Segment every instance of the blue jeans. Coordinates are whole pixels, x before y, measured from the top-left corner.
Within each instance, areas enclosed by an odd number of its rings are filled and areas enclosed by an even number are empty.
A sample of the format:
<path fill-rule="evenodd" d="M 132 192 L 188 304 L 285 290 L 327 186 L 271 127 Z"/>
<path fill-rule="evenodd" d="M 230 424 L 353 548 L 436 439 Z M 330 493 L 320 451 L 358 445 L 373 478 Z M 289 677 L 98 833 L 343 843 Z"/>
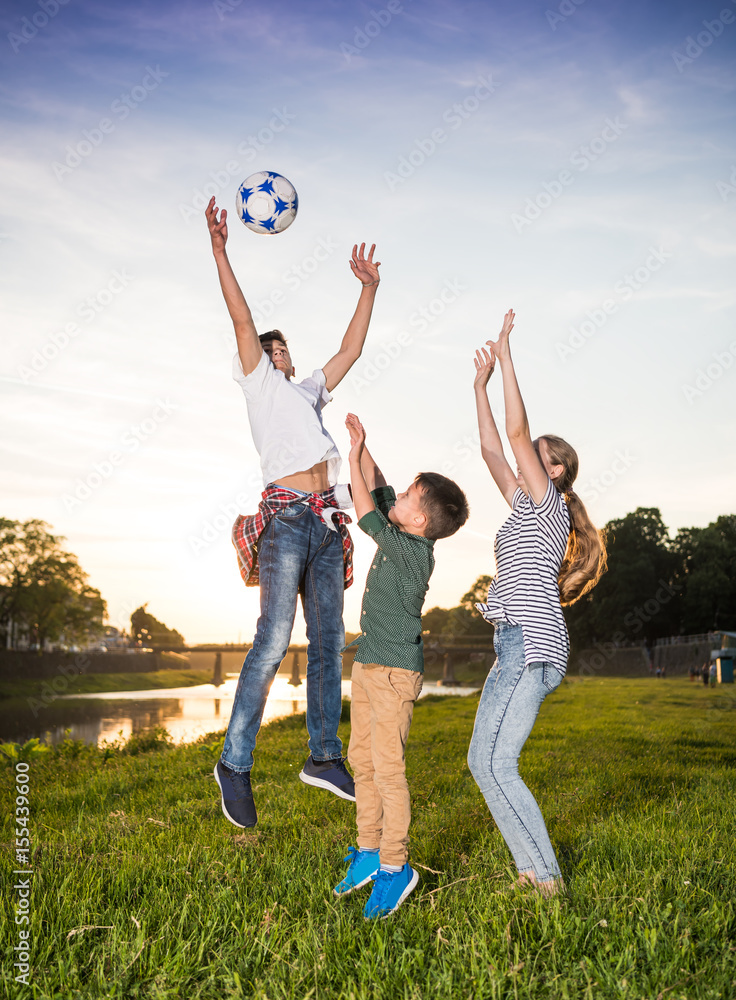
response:
<path fill-rule="evenodd" d="M 247 654 L 241 672 L 221 758 L 222 762 L 234 771 L 250 771 L 253 765 L 253 751 L 270 687 L 280 664 L 288 650 L 296 609 L 297 595 L 301 596 L 307 628 L 307 724 L 310 751 L 314 760 L 321 761 L 342 757 L 342 744 L 337 735 L 341 712 L 342 649 L 345 643 L 343 622 L 344 568 L 342 540 L 338 531 L 332 530 L 305 504 L 297 503 L 279 511 L 268 523 L 257 543 L 260 584 L 261 611 L 252 648 Z"/>
<path fill-rule="evenodd" d="M 523 631 L 521 626 L 498 621 L 495 625 L 494 642 L 497 659 L 486 680 L 478 708 L 468 755 L 470 769 L 485 798 L 492 815 L 511 852 L 519 873 L 533 872 L 539 882 L 559 878 L 560 871 L 539 806 L 518 772 L 519 755 L 532 729 L 544 698 L 560 684 L 563 675 L 550 663 L 537 662 L 525 667 Z"/>

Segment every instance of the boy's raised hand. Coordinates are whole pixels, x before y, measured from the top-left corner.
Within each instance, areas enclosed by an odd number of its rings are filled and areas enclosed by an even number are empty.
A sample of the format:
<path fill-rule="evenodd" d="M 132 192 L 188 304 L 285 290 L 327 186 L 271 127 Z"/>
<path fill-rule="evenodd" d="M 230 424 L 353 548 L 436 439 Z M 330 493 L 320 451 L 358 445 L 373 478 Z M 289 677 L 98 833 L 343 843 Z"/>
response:
<path fill-rule="evenodd" d="M 376 285 L 380 280 L 378 269 L 381 265 L 380 262 L 373 263 L 373 256 L 375 249 L 375 244 L 372 245 L 366 259 L 365 254 L 366 243 L 362 243 L 359 250 L 357 243 L 353 248 L 352 257 L 349 263 L 353 274 L 360 280 L 363 285 Z"/>
<path fill-rule="evenodd" d="M 210 200 L 205 212 L 208 227 L 212 243 L 213 251 L 224 250 L 228 238 L 227 219 L 227 210 L 223 209 L 220 213 L 220 217 L 219 222 L 217 215 L 218 211 L 214 195 Z"/>
<path fill-rule="evenodd" d="M 476 356 L 474 360 L 475 368 L 476 372 L 473 385 L 474 389 L 485 388 L 494 370 L 496 358 L 492 349 L 489 352 L 486 348 L 482 348 L 476 351 Z"/>
<path fill-rule="evenodd" d="M 359 458 L 365 444 L 366 433 L 364 428 L 357 416 L 348 412 L 346 419 L 346 426 L 349 432 L 351 448 L 350 455 L 352 459 L 355 455 Z"/>
<path fill-rule="evenodd" d="M 496 341 L 488 340 L 485 342 L 491 349 L 496 358 L 500 361 L 506 360 L 510 357 L 509 340 L 509 335 L 514 326 L 515 312 L 511 309 L 505 315 L 502 328 Z"/>

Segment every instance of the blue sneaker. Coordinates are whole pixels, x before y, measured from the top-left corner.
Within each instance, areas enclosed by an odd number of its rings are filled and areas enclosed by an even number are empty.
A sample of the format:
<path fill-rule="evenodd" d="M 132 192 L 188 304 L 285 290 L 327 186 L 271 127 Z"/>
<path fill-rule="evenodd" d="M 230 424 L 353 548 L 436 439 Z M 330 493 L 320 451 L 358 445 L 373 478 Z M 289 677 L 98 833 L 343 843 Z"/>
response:
<path fill-rule="evenodd" d="M 257 814 L 251 787 L 250 772 L 236 772 L 225 766 L 219 759 L 214 769 L 214 775 L 221 792 L 221 804 L 224 815 L 233 825 L 242 828 L 254 827 L 257 822 Z"/>
<path fill-rule="evenodd" d="M 301 781 L 309 785 L 331 791 L 337 796 L 355 803 L 355 791 L 354 780 L 345 767 L 344 758 L 340 757 L 322 762 L 315 762 L 310 754 L 302 770 L 299 774 Z"/>
<path fill-rule="evenodd" d="M 343 896 L 365 885 L 374 878 L 380 867 L 379 851 L 362 851 L 358 848 L 351 846 L 348 850 L 348 855 L 342 860 L 350 862 L 345 878 L 332 890 L 337 897 Z"/>
<path fill-rule="evenodd" d="M 418 882 L 418 874 L 407 862 L 400 871 L 395 873 L 380 870 L 373 876 L 375 883 L 372 893 L 364 908 L 364 917 L 369 920 L 385 918 L 395 911 L 414 889 Z"/>

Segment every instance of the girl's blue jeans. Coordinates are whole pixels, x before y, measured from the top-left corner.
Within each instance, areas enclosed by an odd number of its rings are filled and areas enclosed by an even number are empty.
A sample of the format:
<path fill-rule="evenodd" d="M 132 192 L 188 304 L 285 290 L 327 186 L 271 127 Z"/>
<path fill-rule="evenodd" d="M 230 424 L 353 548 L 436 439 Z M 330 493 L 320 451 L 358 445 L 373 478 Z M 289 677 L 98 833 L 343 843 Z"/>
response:
<path fill-rule="evenodd" d="M 542 703 L 546 696 L 560 684 L 563 675 L 549 662 L 537 662 L 525 667 L 524 640 L 521 626 L 497 621 L 494 633 L 494 643 L 497 659 L 486 680 L 478 708 L 468 755 L 470 769 L 484 796 L 493 817 L 510 850 L 520 873 L 533 873 L 538 881 L 547 881 L 560 877 L 560 871 L 541 812 L 534 797 L 519 775 L 518 762 L 521 751 L 532 729 Z"/>
<path fill-rule="evenodd" d="M 294 621 L 298 595 L 302 600 L 308 640 L 307 659 L 307 724 L 310 752 L 314 760 L 321 761 L 342 757 L 342 744 L 337 734 L 341 711 L 342 649 L 345 643 L 343 622 L 344 562 L 342 540 L 338 531 L 332 530 L 305 504 L 298 503 L 280 510 L 269 522 L 257 541 L 258 553 L 261 611 L 252 648 L 247 654 L 241 672 L 221 758 L 223 763 L 234 771 L 250 771 L 253 765 L 253 751 L 270 687 L 280 664 L 287 652 Z"/>

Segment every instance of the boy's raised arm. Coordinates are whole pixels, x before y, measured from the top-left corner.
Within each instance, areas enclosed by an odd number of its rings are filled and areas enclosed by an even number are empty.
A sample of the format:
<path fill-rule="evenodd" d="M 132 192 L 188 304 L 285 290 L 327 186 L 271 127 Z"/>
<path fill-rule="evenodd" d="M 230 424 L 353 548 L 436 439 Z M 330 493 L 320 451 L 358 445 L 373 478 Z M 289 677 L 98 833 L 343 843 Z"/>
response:
<path fill-rule="evenodd" d="M 358 520 L 376 508 L 370 491 L 380 485 L 386 485 L 382 474 L 369 454 L 364 469 L 365 443 L 365 430 L 355 414 L 347 414 L 346 423 L 350 436 L 351 449 L 349 456 L 352 497 Z M 366 479 L 366 472 L 373 482 L 370 486 Z"/>
<path fill-rule="evenodd" d="M 367 487 L 370 492 L 387 485 L 385 478 L 370 452 L 365 445 L 365 431 L 356 415 L 349 413 L 346 418 L 346 424 L 351 436 L 351 447 L 353 444 L 353 440 L 362 432 L 363 443 L 360 462 L 362 474 Z"/>
<path fill-rule="evenodd" d="M 365 254 L 365 242 L 360 247 L 354 246 L 350 265 L 354 275 L 360 280 L 362 287 L 357 307 L 344 336 L 339 351 L 323 367 L 327 390 L 331 392 L 345 376 L 355 362 L 360 357 L 370 322 L 376 291 L 380 282 L 379 268 L 380 262 L 373 263 L 375 244 L 371 246 L 367 258 Z"/>
<path fill-rule="evenodd" d="M 239 355 L 244 374 L 248 374 L 256 368 L 261 359 L 263 352 L 249 308 L 235 276 L 226 253 L 226 244 L 228 236 L 227 223 L 227 212 L 224 208 L 220 213 L 219 222 L 217 216 L 218 210 L 213 196 L 205 212 L 221 287 L 226 304 L 233 323 Z"/>

